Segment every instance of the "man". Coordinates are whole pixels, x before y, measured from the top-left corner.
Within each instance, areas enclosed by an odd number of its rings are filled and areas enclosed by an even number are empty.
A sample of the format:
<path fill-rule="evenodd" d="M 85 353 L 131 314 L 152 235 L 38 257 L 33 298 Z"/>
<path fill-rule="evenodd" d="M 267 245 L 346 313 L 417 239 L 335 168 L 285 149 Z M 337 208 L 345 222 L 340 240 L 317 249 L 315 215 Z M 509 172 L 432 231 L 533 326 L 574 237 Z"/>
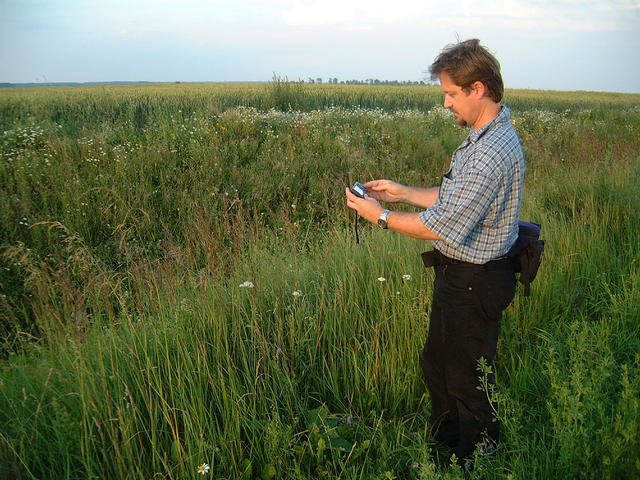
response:
<path fill-rule="evenodd" d="M 431 240 L 434 250 L 423 255 L 426 265 L 434 266 L 435 278 L 428 337 L 421 356 L 421 366 L 431 399 L 432 411 L 431 417 L 435 438 L 451 448 L 462 465 L 468 464 L 476 446 L 492 447 L 498 444 L 499 429 L 495 408 L 485 391 L 480 390 L 478 364 L 483 360 L 492 367 L 496 351 L 501 313 L 514 298 L 516 282 L 513 262 L 507 254 L 517 238 L 520 207 L 524 175 L 524 158 L 518 137 L 510 122 L 510 110 L 501 104 L 503 85 L 499 63 L 491 53 L 473 39 L 446 47 L 430 67 L 432 78 L 438 78 L 445 96 L 444 106 L 452 111 L 458 125 L 472 127 L 469 135 L 453 154 L 450 170 L 443 177 L 440 187 L 430 188 L 409 187 L 389 180 L 376 180 L 364 184 L 368 194 L 361 199 L 346 189 L 347 205 L 367 220 L 394 231 L 421 239 Z M 379 202 L 404 202 L 425 210 L 418 213 L 391 211 L 382 207 Z M 493 374 L 488 374 L 489 383 L 493 386 Z"/>

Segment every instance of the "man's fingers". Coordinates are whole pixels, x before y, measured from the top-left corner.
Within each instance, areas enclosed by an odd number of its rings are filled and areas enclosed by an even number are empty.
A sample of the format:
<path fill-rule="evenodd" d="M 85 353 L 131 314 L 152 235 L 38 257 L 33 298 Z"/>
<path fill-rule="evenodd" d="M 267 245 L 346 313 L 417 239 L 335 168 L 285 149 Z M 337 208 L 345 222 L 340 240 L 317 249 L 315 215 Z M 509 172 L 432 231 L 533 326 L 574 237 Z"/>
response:
<path fill-rule="evenodd" d="M 385 183 L 389 182 L 386 180 L 374 180 L 364 184 L 364 187 L 369 189 L 378 190 L 382 188 L 384 188 Z"/>

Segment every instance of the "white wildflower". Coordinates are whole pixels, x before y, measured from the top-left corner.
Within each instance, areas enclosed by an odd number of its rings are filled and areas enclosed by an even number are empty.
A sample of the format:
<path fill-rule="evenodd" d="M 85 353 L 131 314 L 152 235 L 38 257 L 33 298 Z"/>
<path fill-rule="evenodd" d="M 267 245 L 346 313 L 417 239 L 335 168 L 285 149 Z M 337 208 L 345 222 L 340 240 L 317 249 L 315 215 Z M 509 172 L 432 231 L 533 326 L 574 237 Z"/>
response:
<path fill-rule="evenodd" d="M 384 277 L 378 277 L 377 281 L 378 280 L 380 282 L 385 282 L 386 280 L 386 278 Z"/>
<path fill-rule="evenodd" d="M 254 288 L 254 284 L 250 281 L 246 281 L 239 285 L 239 287 L 244 288 Z"/>
<path fill-rule="evenodd" d="M 208 464 L 204 463 L 202 465 L 198 466 L 198 473 L 203 475 L 203 476 L 209 472 L 210 468 Z"/>

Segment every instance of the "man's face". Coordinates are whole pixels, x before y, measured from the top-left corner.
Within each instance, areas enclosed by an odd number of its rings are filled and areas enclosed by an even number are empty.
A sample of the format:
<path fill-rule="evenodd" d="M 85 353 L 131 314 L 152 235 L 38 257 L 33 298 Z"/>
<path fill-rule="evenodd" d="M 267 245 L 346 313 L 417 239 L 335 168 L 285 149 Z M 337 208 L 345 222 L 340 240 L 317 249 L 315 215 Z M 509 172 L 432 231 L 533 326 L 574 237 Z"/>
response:
<path fill-rule="evenodd" d="M 455 117 L 457 124 L 461 126 L 474 125 L 478 115 L 478 102 L 473 90 L 469 92 L 464 92 L 461 87 L 455 84 L 446 72 L 442 72 L 440 75 L 441 88 L 445 95 L 444 103 L 444 107 L 452 111 Z"/>

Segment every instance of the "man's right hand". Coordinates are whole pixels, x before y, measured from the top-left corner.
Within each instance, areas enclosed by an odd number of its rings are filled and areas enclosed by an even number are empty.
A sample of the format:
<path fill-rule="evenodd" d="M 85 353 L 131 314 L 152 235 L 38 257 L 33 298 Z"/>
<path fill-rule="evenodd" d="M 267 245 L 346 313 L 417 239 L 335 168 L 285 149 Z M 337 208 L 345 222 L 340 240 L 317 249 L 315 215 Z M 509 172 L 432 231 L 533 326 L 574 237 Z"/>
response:
<path fill-rule="evenodd" d="M 384 179 L 370 181 L 364 184 L 368 195 L 380 201 L 391 203 L 403 202 L 406 201 L 405 195 L 407 187 L 394 181 Z"/>
<path fill-rule="evenodd" d="M 364 184 L 368 195 L 380 201 L 391 203 L 403 202 L 417 207 L 425 209 L 435 204 L 437 200 L 439 192 L 439 187 L 423 188 L 406 186 L 390 180 L 382 179 L 368 182 Z"/>

